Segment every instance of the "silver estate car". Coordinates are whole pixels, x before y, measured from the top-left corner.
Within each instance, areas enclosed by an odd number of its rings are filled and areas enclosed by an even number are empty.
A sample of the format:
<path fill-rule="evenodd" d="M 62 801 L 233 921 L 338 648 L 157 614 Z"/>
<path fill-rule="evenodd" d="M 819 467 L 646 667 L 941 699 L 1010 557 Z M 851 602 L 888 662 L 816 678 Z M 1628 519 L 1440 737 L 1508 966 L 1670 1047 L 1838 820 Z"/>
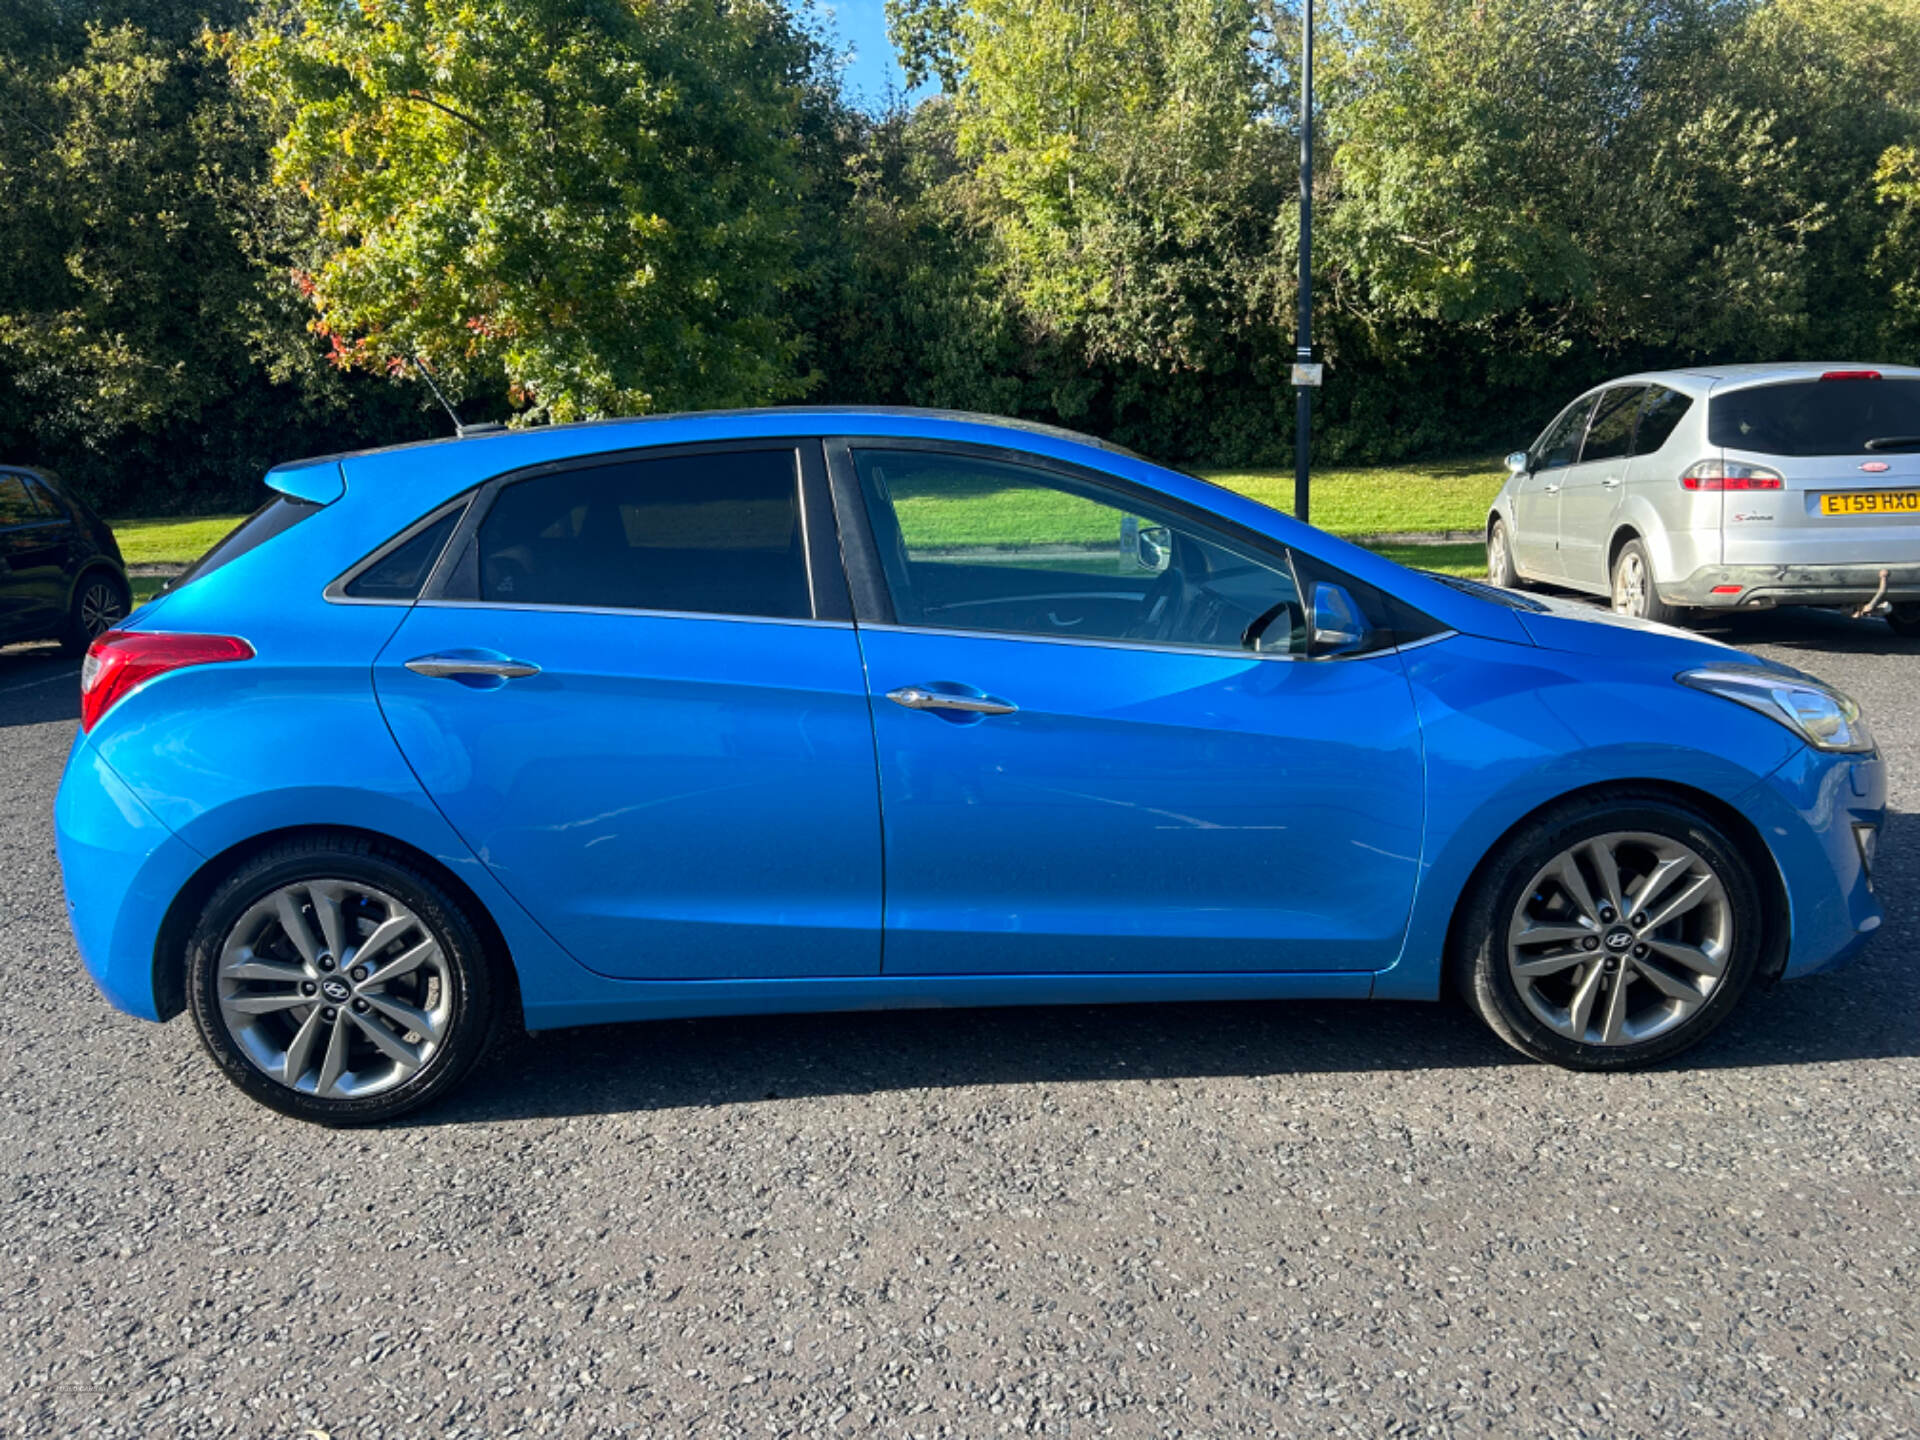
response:
<path fill-rule="evenodd" d="M 1866 607 L 1884 613 L 1898 634 L 1920 637 L 1920 368 L 1885 365 L 1784 363 L 1712 366 L 1631 375 L 1586 392 L 1560 413 L 1527 451 L 1508 456 L 1509 477 L 1491 506 L 1486 531 L 1489 578 L 1503 587 L 1538 582 L 1611 597 L 1615 611 L 1671 624 L 1690 610 L 1795 604 Z"/>

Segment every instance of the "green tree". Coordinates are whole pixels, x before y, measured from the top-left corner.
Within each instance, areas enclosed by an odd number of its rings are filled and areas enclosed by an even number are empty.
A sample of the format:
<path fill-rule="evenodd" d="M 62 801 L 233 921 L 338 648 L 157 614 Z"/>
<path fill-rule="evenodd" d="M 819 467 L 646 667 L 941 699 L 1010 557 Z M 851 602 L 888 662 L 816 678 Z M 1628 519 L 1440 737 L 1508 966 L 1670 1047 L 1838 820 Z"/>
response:
<path fill-rule="evenodd" d="M 776 3 L 687 0 L 503 0 L 477 9 L 461 0 L 294 0 L 289 18 L 262 22 L 236 51 L 238 75 L 275 121 L 274 181 L 311 202 L 314 229 L 301 280 L 312 301 L 315 325 L 339 365 L 391 370 L 418 356 L 457 387 L 505 391 L 522 418 L 552 420 L 769 401 L 796 393 L 796 338 L 783 320 L 783 294 L 794 277 L 801 181 L 796 158 L 799 109 L 817 63 L 817 49 Z"/>
<path fill-rule="evenodd" d="M 216 98 L 222 81 L 193 47 L 175 47 L 126 23 L 85 29 L 73 60 L 0 58 L 0 248 L 15 259 L 0 272 L 0 358 L 30 429 L 42 442 L 102 448 L 122 432 L 193 414 L 246 364 L 233 319 L 253 276 L 235 241 L 225 181 L 251 164 L 246 138 L 230 130 Z"/>

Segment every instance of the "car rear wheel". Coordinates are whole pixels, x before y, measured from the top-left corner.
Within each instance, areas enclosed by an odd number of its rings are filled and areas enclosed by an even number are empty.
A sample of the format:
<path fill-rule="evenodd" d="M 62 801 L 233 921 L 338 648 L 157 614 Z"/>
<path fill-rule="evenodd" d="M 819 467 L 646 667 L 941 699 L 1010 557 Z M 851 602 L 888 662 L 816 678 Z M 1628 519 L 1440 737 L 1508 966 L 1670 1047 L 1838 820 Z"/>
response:
<path fill-rule="evenodd" d="M 1521 587 L 1521 581 L 1513 560 L 1510 539 L 1504 520 L 1495 519 L 1489 527 L 1487 543 L 1487 569 L 1489 582 L 1498 587 L 1516 589 Z"/>
<path fill-rule="evenodd" d="M 1491 857 L 1457 927 L 1451 964 L 1457 987 L 1469 1004 L 1501 1039 L 1532 1058 L 1583 1071 L 1627 1069 L 1665 1059 L 1696 1044 L 1724 1020 L 1751 982 L 1762 953 L 1762 907 L 1757 884 L 1740 850 L 1707 817 L 1662 798 L 1650 796 L 1627 802 L 1562 807 L 1527 825 Z"/>
<path fill-rule="evenodd" d="M 1665 603 L 1655 589 L 1652 567 L 1644 545 L 1639 539 L 1632 539 L 1622 546 L 1614 561 L 1611 578 L 1612 609 L 1617 613 L 1664 624 L 1678 624 L 1682 611 Z"/>
<path fill-rule="evenodd" d="M 496 989 L 483 943 L 458 901 L 414 866 L 354 838 L 319 836 L 275 847 L 245 863 L 216 890 L 188 944 L 189 1003 L 204 1044 L 229 1079 L 256 1100 L 289 1115 L 330 1125 L 359 1125 L 387 1120 L 435 1100 L 455 1086 L 493 1040 Z"/>
<path fill-rule="evenodd" d="M 101 635 L 112 629 L 130 614 L 131 597 L 125 584 L 118 576 L 97 569 L 84 576 L 76 589 L 61 637 L 63 651 L 70 654 L 82 653 Z"/>
<path fill-rule="evenodd" d="M 1905 638 L 1920 638 L 1920 603 L 1901 603 L 1893 606 L 1885 619 L 1895 634 Z"/>

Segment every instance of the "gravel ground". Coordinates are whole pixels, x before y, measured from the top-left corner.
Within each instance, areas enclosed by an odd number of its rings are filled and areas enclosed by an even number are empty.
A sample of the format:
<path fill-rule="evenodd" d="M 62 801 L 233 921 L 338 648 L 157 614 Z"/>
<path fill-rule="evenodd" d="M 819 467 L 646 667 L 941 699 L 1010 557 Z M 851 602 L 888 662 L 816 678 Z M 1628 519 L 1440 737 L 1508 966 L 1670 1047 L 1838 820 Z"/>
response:
<path fill-rule="evenodd" d="M 1453 1007 L 1274 1004 L 678 1022 L 543 1036 L 480 1075 L 456 1103 L 384 1132 L 328 1133 L 260 1110 L 214 1077 L 185 1022 L 155 1028 L 113 1013 L 83 979 L 64 924 L 48 813 L 76 711 L 70 662 L 19 649 L 0 662 L 0 1436 L 930 1435 L 1896 1435 L 1920 1430 L 1915 1086 L 1920 1081 L 1919 650 L 1875 624 L 1790 613 L 1747 620 L 1731 637 L 1832 678 L 1866 702 L 1892 764 L 1896 816 L 1882 851 L 1888 930 L 1855 969 L 1755 996 L 1685 1067 L 1623 1077 L 1576 1076 L 1516 1061 Z"/>

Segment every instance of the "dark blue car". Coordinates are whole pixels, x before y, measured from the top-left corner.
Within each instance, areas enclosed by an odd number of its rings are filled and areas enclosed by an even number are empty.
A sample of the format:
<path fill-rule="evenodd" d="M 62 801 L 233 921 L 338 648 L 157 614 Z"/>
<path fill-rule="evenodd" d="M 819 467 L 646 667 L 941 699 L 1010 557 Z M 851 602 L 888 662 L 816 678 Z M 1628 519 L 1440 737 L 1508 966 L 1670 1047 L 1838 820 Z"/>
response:
<path fill-rule="evenodd" d="M 59 846 L 79 949 L 109 1000 L 156 1021 L 189 1010 L 217 1063 L 257 1100 L 329 1124 L 379 1120 L 454 1086 L 503 1023 L 540 1029 L 671 1016 L 933 1005 L 1439 995 L 1452 984 L 1500 1036 L 1529 1055 L 1570 1066 L 1615 1069 L 1668 1057 L 1708 1033 L 1755 982 L 1840 964 L 1880 923 L 1869 872 L 1886 793 L 1883 767 L 1854 703 L 1814 679 L 1675 631 L 1406 570 L 1220 489 L 1067 432 L 943 413 L 784 409 L 527 430 L 298 463 L 267 477 L 277 495 L 169 593 L 95 644 L 85 665 L 83 719 L 58 801 Z"/>

